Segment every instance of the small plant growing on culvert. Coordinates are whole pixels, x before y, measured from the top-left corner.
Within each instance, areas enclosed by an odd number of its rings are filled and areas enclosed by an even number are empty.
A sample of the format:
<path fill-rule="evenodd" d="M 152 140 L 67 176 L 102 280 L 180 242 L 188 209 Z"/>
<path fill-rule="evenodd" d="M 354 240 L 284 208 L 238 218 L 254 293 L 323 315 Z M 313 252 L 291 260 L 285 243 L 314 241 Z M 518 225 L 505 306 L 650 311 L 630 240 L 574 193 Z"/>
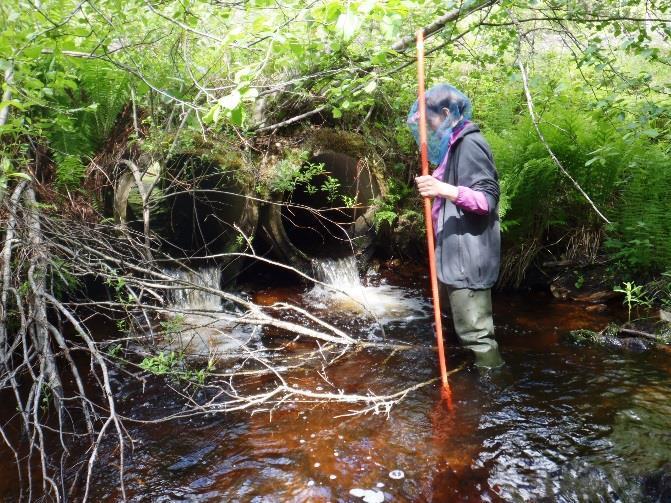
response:
<path fill-rule="evenodd" d="M 343 194 L 342 198 L 344 203 L 347 208 L 354 208 L 358 205 L 357 198 L 355 197 L 351 197 Z"/>
<path fill-rule="evenodd" d="M 336 178 L 331 176 L 327 176 L 327 179 L 323 183 L 320 190 L 326 193 L 329 203 L 333 203 L 338 196 L 338 191 L 340 187 L 340 182 Z"/>
<path fill-rule="evenodd" d="M 308 194 L 314 194 L 318 189 L 311 183 L 314 177 L 325 173 L 325 168 L 323 163 L 314 163 L 308 162 L 309 152 L 302 150 L 297 151 L 288 151 L 285 157 L 274 166 L 273 176 L 269 183 L 269 187 L 272 192 L 292 192 L 296 189 L 298 185 L 303 185 Z"/>

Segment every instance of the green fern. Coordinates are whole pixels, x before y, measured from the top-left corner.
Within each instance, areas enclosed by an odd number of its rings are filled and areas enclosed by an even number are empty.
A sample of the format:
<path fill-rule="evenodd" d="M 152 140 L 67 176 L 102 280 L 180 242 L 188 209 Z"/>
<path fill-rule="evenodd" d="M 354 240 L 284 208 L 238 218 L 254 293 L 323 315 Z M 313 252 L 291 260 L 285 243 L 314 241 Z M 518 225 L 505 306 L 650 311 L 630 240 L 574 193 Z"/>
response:
<path fill-rule="evenodd" d="M 75 155 L 59 155 L 56 159 L 56 183 L 59 188 L 75 189 L 80 187 L 86 173 L 86 167 L 82 162 L 80 157 Z"/>
<path fill-rule="evenodd" d="M 85 173 L 85 166 L 81 160 L 93 156 L 112 131 L 118 116 L 129 99 L 128 77 L 107 63 L 97 60 L 88 60 L 76 63 L 68 72 L 72 80 L 78 83 L 69 93 L 63 93 L 55 98 L 60 106 L 56 115 L 51 121 L 51 127 L 45 131 L 56 162 L 56 177 L 57 185 L 62 188 L 75 188 L 80 185 Z"/>

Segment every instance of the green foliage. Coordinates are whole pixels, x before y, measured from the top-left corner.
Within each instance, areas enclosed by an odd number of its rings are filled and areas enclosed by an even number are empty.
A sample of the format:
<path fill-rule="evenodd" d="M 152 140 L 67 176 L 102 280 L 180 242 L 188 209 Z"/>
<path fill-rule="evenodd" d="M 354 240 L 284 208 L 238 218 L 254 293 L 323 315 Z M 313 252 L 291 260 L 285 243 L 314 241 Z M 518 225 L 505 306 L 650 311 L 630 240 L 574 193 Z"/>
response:
<path fill-rule="evenodd" d="M 660 281 L 661 285 L 657 293 L 661 304 L 663 308 L 667 310 L 671 310 L 671 271 L 666 271 L 668 272 L 662 273 Z"/>
<path fill-rule="evenodd" d="M 579 329 L 570 331 L 567 338 L 572 343 L 581 346 L 585 346 L 604 345 L 607 341 L 607 339 L 617 337 L 620 331 L 620 328 L 617 324 L 611 323 L 605 329 L 600 332 L 596 332 L 588 329 Z"/>
<path fill-rule="evenodd" d="M 597 345 L 601 344 L 603 338 L 600 333 L 585 329 L 578 329 L 569 332 L 568 337 L 569 341 L 574 344 L 582 346 Z"/>
<path fill-rule="evenodd" d="M 340 182 L 336 178 L 331 176 L 327 176 L 325 181 L 322 184 L 320 188 L 321 191 L 326 193 L 329 203 L 334 203 L 339 195 L 338 193 L 340 186 Z"/>
<path fill-rule="evenodd" d="M 41 393 L 40 408 L 43 413 L 46 413 L 53 398 L 53 391 L 51 387 L 47 384 L 42 384 L 40 388 Z"/>
<path fill-rule="evenodd" d="M 139 365 L 143 369 L 148 372 L 155 375 L 163 375 L 175 373 L 181 366 L 183 362 L 183 355 L 172 351 L 168 353 L 162 351 L 157 355 L 149 357 L 145 357 Z"/>
<path fill-rule="evenodd" d="M 614 115 L 610 108 L 594 106 L 593 97 L 574 85 L 570 85 L 571 78 L 552 79 L 552 68 L 541 68 L 549 77 L 532 83 L 536 107 L 542 109 L 541 128 L 550 146 L 564 167 L 613 223 L 606 228 L 605 249 L 618 267 L 629 272 L 667 268 L 671 263 L 671 249 L 668 245 L 671 234 L 670 205 L 667 195 L 671 190 L 671 161 L 665 151 L 666 147 L 646 134 L 629 134 L 633 131 L 641 131 L 650 122 L 640 122 L 633 113 Z M 501 182 L 500 212 L 505 239 L 510 243 L 534 239 L 539 241 L 554 240 L 574 229 L 584 226 L 598 228 L 603 225 L 585 199 L 559 170 L 538 138 L 532 123 L 522 106 L 505 105 L 496 110 L 489 105 L 490 101 L 500 102 L 497 96 L 475 95 L 491 123 L 482 123 L 493 150 Z M 509 88 L 520 87 L 513 78 L 500 92 L 504 95 L 511 95 Z"/>
<path fill-rule="evenodd" d="M 0 71 L 13 70 L 14 81 L 3 85 L 11 93 L 9 121 L 0 130 L 4 141 L 0 194 L 35 157 L 34 146 L 47 147 L 47 156 L 55 167 L 56 186 L 64 191 L 80 189 L 90 161 L 109 137 L 121 111 L 136 110 L 138 123 L 158 138 L 150 152 L 159 156 L 175 141 L 223 132 L 242 136 L 256 126 L 269 125 L 321 108 L 321 119 L 350 130 L 376 130 L 402 154 L 416 154 L 416 146 L 405 125 L 405 115 L 416 95 L 415 69 L 411 64 L 412 43 L 400 54 L 390 49 L 398 40 L 456 7 L 470 8 L 484 3 L 425 0 L 284 2 L 281 9 L 270 9 L 265 1 L 217 6 L 202 0 L 153 2 L 151 10 L 143 0 L 98 2 L 94 8 L 72 0 L 50 0 L 37 5 L 8 0 L 0 4 Z M 544 29 L 556 30 L 558 21 L 582 50 L 568 58 L 543 47 L 529 63 L 531 89 L 544 135 L 565 167 L 614 224 L 607 229 L 609 252 L 623 270 L 666 270 L 671 264 L 669 213 L 671 117 L 668 96 L 671 61 L 658 40 L 671 32 L 662 20 L 667 2 L 598 2 L 504 2 L 491 7 L 487 25 L 479 25 L 475 15 L 453 23 L 427 41 L 427 86 L 448 80 L 472 97 L 475 119 L 491 142 L 501 177 L 500 211 L 506 242 L 560 242 L 562 236 L 576 226 L 598 229 L 603 225 L 549 158 L 531 124 L 514 62 L 517 55 L 517 38 L 510 19 L 535 18 L 532 36 L 545 37 Z M 338 199 L 333 177 L 320 184 L 312 182 L 324 170 L 306 163 L 299 150 L 277 164 L 264 190 L 292 192 L 299 184 L 308 192 L 324 191 L 331 201 Z M 400 216 L 397 202 L 384 201 L 375 223 L 394 222 Z M 549 11 L 560 17 L 604 19 L 596 24 L 542 19 Z M 463 45 L 449 42 L 451 36 L 463 37 Z M 633 21 L 649 14 L 654 18 L 647 22 Z M 346 207 L 355 202 L 340 195 Z"/>
<path fill-rule="evenodd" d="M 342 198 L 343 202 L 347 208 L 352 208 L 356 207 L 357 203 L 357 198 L 352 196 L 342 195 Z"/>
<path fill-rule="evenodd" d="M 657 343 L 662 344 L 668 345 L 671 344 L 671 328 L 668 326 L 659 333 L 656 336 Z"/>
<path fill-rule="evenodd" d="M 164 334 L 168 335 L 173 334 L 179 333 L 184 330 L 185 323 L 185 319 L 183 315 L 178 314 L 160 322 L 160 326 L 162 327 Z"/>
<path fill-rule="evenodd" d="M 115 344 L 111 344 L 106 350 L 107 355 L 111 358 L 116 358 L 120 356 L 124 347 L 121 344 L 117 343 Z"/>
<path fill-rule="evenodd" d="M 326 172 L 324 164 L 309 162 L 309 152 L 305 150 L 288 150 L 280 161 L 274 166 L 271 178 L 267 184 L 271 192 L 285 193 L 292 194 L 299 186 L 308 194 L 313 195 L 319 191 L 325 193 L 328 203 L 334 204 L 340 196 L 345 205 L 357 203 L 356 201 L 348 200 L 340 194 L 339 190 L 341 186 L 340 181 Z"/>
<path fill-rule="evenodd" d="M 626 282 L 620 287 L 615 287 L 613 291 L 625 294 L 623 303 L 627 305 L 628 311 L 628 321 L 631 322 L 631 316 L 632 308 L 637 306 L 650 307 L 651 303 L 650 299 L 647 296 L 643 285 L 637 285 L 633 282 Z"/>
<path fill-rule="evenodd" d="M 622 181 L 620 205 L 615 210 L 615 235 L 611 245 L 624 242 L 627 247 L 615 247 L 616 257 L 622 259 L 625 267 L 638 271 L 645 269 L 663 270 L 671 266 L 671 220 L 670 215 L 671 205 L 669 195 L 671 191 L 671 158 L 657 146 L 647 144 L 647 148 L 633 148 L 633 155 L 628 156 L 630 160 L 630 166 Z M 635 254 L 629 250 L 635 250 Z"/>
<path fill-rule="evenodd" d="M 308 162 L 309 152 L 304 150 L 290 150 L 285 153 L 285 157 L 276 164 L 273 170 L 272 177 L 268 184 L 271 191 L 283 193 L 287 192 L 292 193 L 298 185 L 303 185 L 308 194 L 313 194 L 319 189 L 312 184 L 313 178 L 324 173 L 324 164 L 315 164 Z"/>
<path fill-rule="evenodd" d="M 653 247 L 648 236 L 642 239 L 634 238 L 619 237 L 614 233 L 614 235 L 606 240 L 604 244 L 605 249 L 609 254 L 610 258 L 614 260 L 615 264 L 618 269 L 632 273 L 644 270 L 654 260 Z M 643 230 L 647 225 L 643 222 L 639 222 L 637 226 L 625 228 L 623 234 L 628 235 L 636 234 L 642 235 L 634 231 L 638 230 Z"/>
<path fill-rule="evenodd" d="M 208 376 L 214 371 L 215 367 L 214 359 L 210 358 L 205 367 L 192 369 L 188 367 L 186 360 L 183 353 L 177 353 L 173 351 L 167 352 L 161 351 L 157 355 L 146 357 L 139 364 L 140 368 L 154 375 L 161 376 L 166 376 L 178 380 L 204 384 Z"/>
<path fill-rule="evenodd" d="M 67 263 L 58 257 L 54 257 L 52 260 L 52 272 L 51 287 L 56 297 L 60 297 L 66 293 L 71 292 L 80 285 L 80 279 L 72 273 Z"/>
<path fill-rule="evenodd" d="M 376 199 L 371 202 L 371 205 L 377 206 L 378 210 L 375 214 L 373 222 L 377 232 L 381 226 L 385 221 L 391 228 L 402 214 L 413 217 L 417 216 L 413 209 L 402 209 L 402 205 L 408 198 L 416 193 L 415 188 L 393 178 L 388 181 L 387 194 L 383 199 Z"/>
<path fill-rule="evenodd" d="M 16 179 L 30 180 L 30 177 L 24 173 L 18 172 L 14 169 L 11 162 L 8 158 L 2 157 L 0 160 L 0 201 L 2 201 L 8 185 L 11 180 Z"/>
<path fill-rule="evenodd" d="M 57 155 L 56 172 L 56 180 L 58 187 L 63 188 L 74 189 L 80 187 L 86 172 L 86 167 L 82 162 L 80 157 L 75 155 Z"/>

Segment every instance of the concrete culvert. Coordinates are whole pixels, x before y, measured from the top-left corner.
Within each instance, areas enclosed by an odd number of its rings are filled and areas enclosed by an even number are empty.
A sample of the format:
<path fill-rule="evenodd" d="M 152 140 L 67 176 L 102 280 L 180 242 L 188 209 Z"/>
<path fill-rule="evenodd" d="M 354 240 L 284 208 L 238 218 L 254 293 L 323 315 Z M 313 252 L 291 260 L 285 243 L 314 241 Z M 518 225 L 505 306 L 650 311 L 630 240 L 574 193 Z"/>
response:
<path fill-rule="evenodd" d="M 236 166 L 229 166 L 213 158 L 184 152 L 171 158 L 162 169 L 156 164 L 143 172 L 142 182 L 145 192 L 153 186 L 150 197 L 150 231 L 161 239 L 162 246 L 166 252 L 173 256 L 200 258 L 210 255 L 237 251 L 246 248 L 246 239 L 254 235 L 258 219 L 258 205 L 254 199 L 249 197 L 253 189 L 253 180 Z M 142 196 L 130 169 L 119 177 L 116 187 L 114 200 L 115 218 L 138 232 L 143 230 Z"/>
<path fill-rule="evenodd" d="M 323 172 L 312 176 L 308 182 L 296 184 L 293 191 L 282 194 L 280 198 L 281 204 L 270 204 L 263 209 L 261 216 L 262 228 L 277 254 L 290 263 L 307 271 L 313 259 L 327 257 L 331 258 L 355 255 L 361 267 L 365 266 L 372 253 L 375 234 L 374 229 L 374 217 L 376 208 L 371 202 L 382 197 L 384 187 L 375 169 L 375 164 L 367 153 L 349 149 L 336 150 L 318 146 L 312 150 L 312 154 L 303 169 L 314 170 L 314 165 L 323 165 Z"/>

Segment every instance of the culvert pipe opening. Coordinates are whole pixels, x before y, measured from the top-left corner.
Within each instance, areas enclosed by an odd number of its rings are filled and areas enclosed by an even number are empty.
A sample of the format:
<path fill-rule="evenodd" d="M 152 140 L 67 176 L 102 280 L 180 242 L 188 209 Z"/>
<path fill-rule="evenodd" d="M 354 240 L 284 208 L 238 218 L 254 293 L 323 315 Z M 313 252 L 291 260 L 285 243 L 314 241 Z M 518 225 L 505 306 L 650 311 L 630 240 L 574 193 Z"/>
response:
<path fill-rule="evenodd" d="M 208 255 L 236 251 L 255 231 L 258 218 L 258 205 L 251 196 L 253 185 L 238 169 L 231 168 L 200 156 L 185 154 L 172 157 L 163 169 L 146 169 L 142 177 L 142 183 L 145 194 L 151 189 L 149 199 L 151 232 L 158 237 L 169 254 L 192 257 L 203 257 Z M 127 172 L 120 176 L 115 195 L 115 215 L 118 220 L 139 232 L 143 232 L 143 206 L 142 195 L 132 174 Z"/>
<path fill-rule="evenodd" d="M 380 196 L 379 186 L 371 172 L 366 159 L 359 159 L 340 152 L 326 151 L 314 155 L 307 166 L 320 165 L 324 167 L 306 183 L 298 184 L 292 193 L 286 194 L 278 216 L 287 241 L 285 244 L 294 248 L 305 257 L 311 258 L 348 256 L 369 245 L 373 225 L 371 204 L 374 199 Z"/>

